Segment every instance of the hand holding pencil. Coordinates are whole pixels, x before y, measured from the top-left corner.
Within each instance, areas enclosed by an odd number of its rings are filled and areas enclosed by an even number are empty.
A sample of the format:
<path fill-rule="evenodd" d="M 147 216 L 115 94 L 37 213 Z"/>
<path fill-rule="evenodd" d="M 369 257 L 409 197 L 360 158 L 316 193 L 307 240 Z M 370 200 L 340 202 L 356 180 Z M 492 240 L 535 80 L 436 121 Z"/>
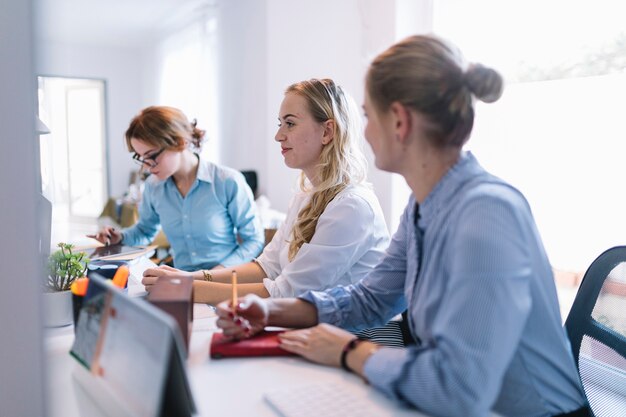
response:
<path fill-rule="evenodd" d="M 268 322 L 269 316 L 267 301 L 254 294 L 248 294 L 240 300 L 237 297 L 236 285 L 233 285 L 232 298 L 218 304 L 216 310 L 218 317 L 217 323 L 218 327 L 222 328 L 224 336 L 229 339 L 242 339 L 247 338 L 259 332 L 264 329 Z"/>

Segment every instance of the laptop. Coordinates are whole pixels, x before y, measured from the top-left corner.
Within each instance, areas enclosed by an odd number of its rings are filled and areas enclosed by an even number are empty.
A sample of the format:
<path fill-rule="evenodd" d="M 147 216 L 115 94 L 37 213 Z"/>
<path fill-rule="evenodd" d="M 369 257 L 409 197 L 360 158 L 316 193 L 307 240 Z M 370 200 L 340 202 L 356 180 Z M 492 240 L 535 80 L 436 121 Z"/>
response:
<path fill-rule="evenodd" d="M 74 379 L 90 399 L 84 407 L 93 407 L 84 411 L 88 415 L 120 416 L 127 417 L 196 416 L 197 412 L 188 381 L 184 356 L 184 346 L 179 328 L 173 318 L 143 299 L 130 297 L 121 290 L 107 283 L 105 279 L 97 274 L 92 274 L 76 327 L 76 337 L 70 353 L 80 364 L 73 374 Z"/>

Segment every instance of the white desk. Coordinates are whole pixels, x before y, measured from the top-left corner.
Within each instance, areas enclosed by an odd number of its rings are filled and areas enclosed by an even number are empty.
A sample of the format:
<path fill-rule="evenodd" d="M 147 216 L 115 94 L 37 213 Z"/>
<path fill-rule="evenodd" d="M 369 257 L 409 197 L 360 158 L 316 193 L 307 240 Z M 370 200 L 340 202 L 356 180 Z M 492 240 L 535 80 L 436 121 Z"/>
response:
<path fill-rule="evenodd" d="M 385 408 L 388 412 L 387 416 L 400 416 L 425 417 L 421 413 L 399 408 L 371 387 L 367 386 L 356 376 L 339 369 L 316 365 L 296 357 L 252 358 L 211 360 L 208 355 L 211 335 L 216 330 L 214 314 L 208 306 L 196 304 L 194 310 L 194 323 L 190 346 L 190 353 L 188 361 L 188 375 L 196 404 L 201 416 L 257 416 L 278 417 L 263 399 L 263 393 L 270 389 L 288 388 L 297 384 L 320 383 L 345 384 L 356 394 L 371 402 L 373 407 Z M 84 394 L 73 379 L 72 374 L 79 365 L 68 353 L 74 340 L 73 326 L 68 326 L 63 328 L 47 329 L 45 340 L 45 354 L 47 361 L 47 397 L 49 417 L 95 417 L 93 411 L 85 412 L 86 402 L 81 399 Z"/>

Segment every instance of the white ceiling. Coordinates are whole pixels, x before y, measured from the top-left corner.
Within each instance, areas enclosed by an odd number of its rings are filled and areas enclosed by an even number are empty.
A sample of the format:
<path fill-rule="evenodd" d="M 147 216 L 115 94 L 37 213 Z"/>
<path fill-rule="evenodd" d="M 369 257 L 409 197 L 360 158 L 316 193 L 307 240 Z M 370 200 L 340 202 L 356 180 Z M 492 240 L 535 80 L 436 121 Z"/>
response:
<path fill-rule="evenodd" d="M 216 0 L 35 0 L 37 36 L 44 39 L 60 42 L 86 44 L 135 47 L 146 43 L 162 32 L 181 24 L 198 14 L 208 12 L 216 4 Z"/>

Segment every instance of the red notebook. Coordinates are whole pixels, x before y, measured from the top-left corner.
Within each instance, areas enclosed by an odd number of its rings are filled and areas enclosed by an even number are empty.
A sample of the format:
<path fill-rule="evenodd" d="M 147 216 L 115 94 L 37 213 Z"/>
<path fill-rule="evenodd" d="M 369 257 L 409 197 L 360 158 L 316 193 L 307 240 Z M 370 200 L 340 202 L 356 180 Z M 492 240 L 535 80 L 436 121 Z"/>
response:
<path fill-rule="evenodd" d="M 278 331 L 263 331 L 251 338 L 238 341 L 225 340 L 223 333 L 214 333 L 211 340 L 210 355 L 213 358 L 240 357 L 275 356 L 294 356 L 295 354 L 289 352 L 279 347 L 279 342 L 278 335 L 284 331 L 280 330 Z"/>

